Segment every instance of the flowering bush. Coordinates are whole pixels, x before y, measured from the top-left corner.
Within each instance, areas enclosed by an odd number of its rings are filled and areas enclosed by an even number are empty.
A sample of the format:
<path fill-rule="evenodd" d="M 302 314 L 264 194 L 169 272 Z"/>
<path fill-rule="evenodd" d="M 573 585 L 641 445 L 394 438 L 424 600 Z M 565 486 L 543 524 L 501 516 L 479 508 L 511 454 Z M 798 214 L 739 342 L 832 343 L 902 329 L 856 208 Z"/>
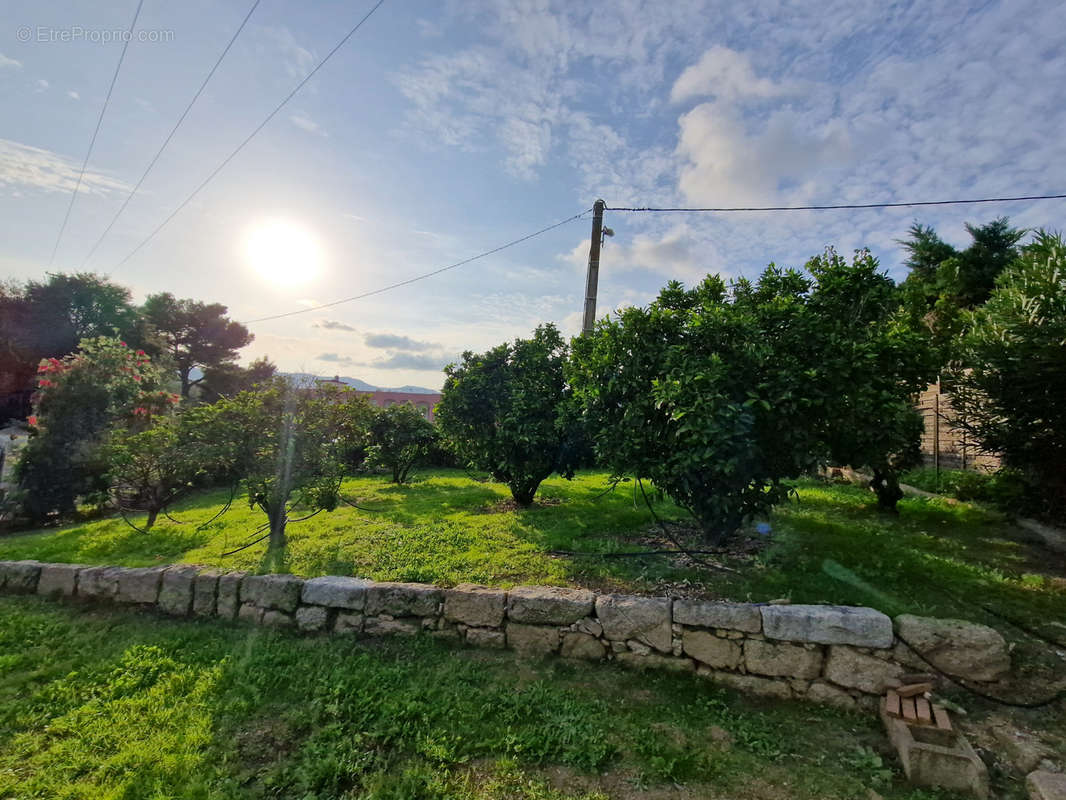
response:
<path fill-rule="evenodd" d="M 161 375 L 143 350 L 134 351 L 117 338 L 95 337 L 81 341 L 78 352 L 61 359 L 49 358 L 41 361 L 30 423 L 34 433 L 20 460 L 17 473 L 22 488 L 26 491 L 24 509 L 32 518 L 39 519 L 53 512 L 73 512 L 79 497 L 93 500 L 101 498 L 107 491 L 107 468 L 100 445 L 109 427 L 118 423 L 134 429 L 148 429 L 154 417 L 174 407 L 179 398 L 160 387 Z"/>

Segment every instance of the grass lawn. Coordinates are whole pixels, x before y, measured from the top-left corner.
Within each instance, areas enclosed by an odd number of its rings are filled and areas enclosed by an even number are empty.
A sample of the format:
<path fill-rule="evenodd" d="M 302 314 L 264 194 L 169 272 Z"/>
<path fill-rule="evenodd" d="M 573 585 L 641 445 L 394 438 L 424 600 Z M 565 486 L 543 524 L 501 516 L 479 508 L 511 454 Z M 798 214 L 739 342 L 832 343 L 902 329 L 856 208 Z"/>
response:
<path fill-rule="evenodd" d="M 504 507 L 509 496 L 503 485 L 477 482 L 455 469 L 420 474 L 411 485 L 397 486 L 375 476 L 348 480 L 343 495 L 372 512 L 345 506 L 289 527 L 290 543 L 283 563 L 267 563 L 265 542 L 228 557 L 222 554 L 244 542 L 265 518 L 239 498 L 228 513 L 198 532 L 196 524 L 210 519 L 228 496 L 228 491 L 209 491 L 185 501 L 173 512 L 180 525 L 161 517 L 149 534 L 137 533 L 116 517 L 0 537 L 0 558 L 140 566 L 181 561 L 263 571 L 286 571 L 303 575 L 352 574 L 370 578 L 451 584 L 468 581 L 506 587 L 520 583 L 579 584 L 602 590 L 695 594 L 741 600 L 845 603 L 874 606 L 892 615 L 905 612 L 970 619 L 1004 628 L 1005 622 L 987 609 L 1044 630 L 1062 642 L 1066 637 L 1066 591 L 1066 559 L 1023 540 L 1021 532 L 994 511 L 944 498 L 909 498 L 902 501 L 898 518 L 877 512 L 870 493 L 859 487 L 800 481 L 797 499 L 774 512 L 770 543 L 754 542 L 755 553 L 723 555 L 720 560 L 739 569 L 734 573 L 711 571 L 675 557 L 617 558 L 554 556 L 551 550 L 605 553 L 667 547 L 646 508 L 635 500 L 630 483 L 604 495 L 605 474 L 584 472 L 571 482 L 556 477 L 543 483 L 536 507 L 515 511 Z M 684 519 L 684 512 L 667 502 L 659 502 L 657 512 L 666 519 Z"/>
<path fill-rule="evenodd" d="M 873 715 L 852 715 L 798 703 L 758 703 L 688 676 L 633 674 L 607 666 L 572 665 L 562 661 L 518 662 L 507 653 L 461 649 L 430 640 L 363 642 L 341 638 L 310 638 L 216 622 L 159 620 L 146 613 L 64 606 L 31 598 L 0 598 L 0 798 L 411 798 L 520 798 L 547 800 L 570 798 L 867 798 L 870 788 L 890 799 L 929 800 L 940 796 L 911 789 L 877 752 L 885 740 Z M 1022 798 L 1021 787 L 1011 783 L 1005 796 Z"/>

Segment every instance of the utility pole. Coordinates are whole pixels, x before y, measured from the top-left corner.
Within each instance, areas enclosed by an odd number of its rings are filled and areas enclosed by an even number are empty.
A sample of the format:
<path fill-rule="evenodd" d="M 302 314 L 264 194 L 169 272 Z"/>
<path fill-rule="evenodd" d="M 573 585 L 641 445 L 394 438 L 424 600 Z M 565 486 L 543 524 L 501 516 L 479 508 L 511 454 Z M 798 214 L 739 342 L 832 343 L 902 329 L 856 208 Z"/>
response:
<path fill-rule="evenodd" d="M 588 262 L 582 334 L 586 335 L 592 332 L 595 323 L 598 283 L 598 277 L 601 243 L 603 235 L 603 215 L 605 208 L 605 202 L 599 198 L 594 204 L 589 257 Z"/>

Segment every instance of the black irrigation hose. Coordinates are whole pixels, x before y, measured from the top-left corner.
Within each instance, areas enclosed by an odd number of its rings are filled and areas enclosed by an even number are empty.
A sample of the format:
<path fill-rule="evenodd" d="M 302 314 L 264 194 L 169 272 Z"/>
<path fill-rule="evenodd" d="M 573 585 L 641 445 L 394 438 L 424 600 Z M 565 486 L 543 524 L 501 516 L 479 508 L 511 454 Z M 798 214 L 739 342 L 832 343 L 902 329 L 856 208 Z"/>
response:
<path fill-rule="evenodd" d="M 148 536 L 148 530 L 139 528 L 131 522 L 126 515 L 126 511 L 120 505 L 119 510 L 120 516 L 127 525 L 137 532 Z"/>
<path fill-rule="evenodd" d="M 659 517 L 654 510 L 644 489 L 642 480 L 638 478 L 637 483 L 646 505 L 656 522 L 658 523 L 667 539 L 680 551 L 696 563 L 708 568 L 713 569 L 730 572 L 738 572 L 734 569 L 714 562 L 707 561 L 696 556 L 695 551 L 691 551 L 684 547 L 669 531 L 666 525 Z"/>
<path fill-rule="evenodd" d="M 629 552 L 611 552 L 603 553 L 562 550 L 551 550 L 547 551 L 549 555 L 585 557 L 614 558 L 635 557 L 663 555 L 689 555 L 693 554 L 706 555 L 720 555 L 720 551 L 704 550 L 661 549 L 656 550 Z"/>
<path fill-rule="evenodd" d="M 373 513 L 383 513 L 386 509 L 372 509 L 361 506 L 341 496 L 338 498 L 348 505 L 354 508 L 365 511 Z"/>
<path fill-rule="evenodd" d="M 197 532 L 201 531 L 228 511 L 231 506 L 236 494 L 238 484 L 236 481 L 231 487 L 231 493 L 229 498 L 220 510 L 211 518 L 197 527 Z"/>

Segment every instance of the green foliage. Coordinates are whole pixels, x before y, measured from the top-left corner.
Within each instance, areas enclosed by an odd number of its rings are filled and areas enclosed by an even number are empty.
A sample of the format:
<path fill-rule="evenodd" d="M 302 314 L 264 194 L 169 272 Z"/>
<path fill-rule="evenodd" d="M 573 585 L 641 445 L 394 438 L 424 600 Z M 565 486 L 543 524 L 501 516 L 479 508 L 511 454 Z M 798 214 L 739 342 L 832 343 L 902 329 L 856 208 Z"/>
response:
<path fill-rule="evenodd" d="M 227 318 L 227 307 L 217 303 L 207 304 L 190 299 L 177 299 L 169 292 L 149 296 L 141 310 L 144 319 L 150 324 L 161 341 L 163 349 L 170 359 L 180 381 L 182 397 L 188 397 L 192 387 L 204 382 L 205 376 L 192 380 L 190 374 L 193 369 L 216 369 L 232 363 L 236 358 L 238 350 L 251 342 L 255 337 L 242 325 Z M 221 376 L 216 374 L 216 384 Z M 266 372 L 265 367 L 258 372 Z"/>
<path fill-rule="evenodd" d="M 34 414 L 29 420 L 35 431 L 22 454 L 16 472 L 20 486 L 25 492 L 24 509 L 33 519 L 42 519 L 51 512 L 69 513 L 74 511 L 79 496 L 104 498 L 108 495 L 106 455 L 100 447 L 110 426 L 119 422 L 141 425 L 171 405 L 173 398 L 157 388 L 161 376 L 142 349 L 135 352 L 116 338 L 98 337 L 81 341 L 79 352 L 63 359 L 52 358 L 42 361 L 38 369 L 38 389 L 34 402 Z"/>
<path fill-rule="evenodd" d="M 1066 432 L 1066 357 L 1066 244 L 1061 235 L 1041 231 L 1013 265 L 1002 273 L 985 305 L 966 316 L 966 329 L 959 346 L 959 367 L 953 371 L 953 402 L 962 424 L 987 451 L 1001 453 L 1006 463 L 1024 473 L 1043 494 L 1048 513 L 1059 516 L 1066 514 Z"/>
<path fill-rule="evenodd" d="M 268 384 L 273 381 L 277 368 L 266 356 L 254 360 L 248 367 L 242 367 L 236 363 L 228 362 L 206 366 L 203 371 L 202 383 L 199 383 L 202 401 L 213 403 L 222 397 L 231 397 L 242 391 L 249 391 L 258 386 Z"/>
<path fill-rule="evenodd" d="M 434 425 L 427 420 L 409 403 L 391 405 L 376 411 L 369 420 L 368 430 L 369 436 L 366 462 L 369 469 L 385 469 L 391 474 L 393 483 L 401 484 L 407 481 L 410 471 L 414 466 L 425 461 L 436 443 L 437 435 Z M 351 440 L 358 441 L 360 434 L 359 426 L 361 415 L 346 414 Z"/>
<path fill-rule="evenodd" d="M 568 394 L 564 379 L 564 367 L 569 349 L 553 324 L 537 327 L 532 338 L 502 344 L 482 354 L 464 352 L 461 362 L 444 368 L 447 377 L 436 413 L 437 423 L 459 458 L 474 468 L 489 472 L 495 480 L 506 483 L 518 505 L 530 506 L 541 482 L 555 472 L 568 476 L 573 473 L 574 431 L 566 408 Z"/>

